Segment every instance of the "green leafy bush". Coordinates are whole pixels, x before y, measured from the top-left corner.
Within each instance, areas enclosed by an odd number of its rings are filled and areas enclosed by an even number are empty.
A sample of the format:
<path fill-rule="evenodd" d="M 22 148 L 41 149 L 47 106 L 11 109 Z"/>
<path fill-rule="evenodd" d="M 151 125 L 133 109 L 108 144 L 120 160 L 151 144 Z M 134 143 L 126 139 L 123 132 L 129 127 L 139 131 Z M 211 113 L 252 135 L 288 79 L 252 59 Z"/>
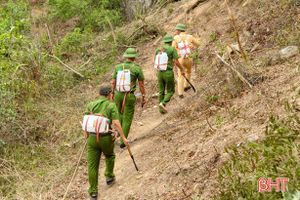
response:
<path fill-rule="evenodd" d="M 79 23 L 78 25 L 82 28 L 90 28 L 100 31 L 105 29 L 108 25 L 107 19 L 108 17 L 112 24 L 117 25 L 122 21 L 121 11 L 121 0 L 103 0 L 99 1 L 89 0 L 49 0 L 49 4 L 52 8 L 51 10 L 50 17 L 54 20 L 59 19 L 65 21 L 74 17 L 79 17 Z"/>
<path fill-rule="evenodd" d="M 74 32 L 69 32 L 60 42 L 55 48 L 55 53 L 59 56 L 64 55 L 62 54 L 69 55 L 76 54 L 82 56 L 83 56 L 87 54 L 84 44 L 88 42 L 92 35 L 92 33 L 91 32 L 87 30 L 83 31 L 79 28 L 76 28 L 72 31 Z"/>
<path fill-rule="evenodd" d="M 44 88 L 47 92 L 53 96 L 58 95 L 65 91 L 67 89 L 73 87 L 76 83 L 77 82 L 73 75 L 69 72 L 67 71 L 63 71 L 62 67 L 61 66 L 53 65 L 53 66 L 46 68 L 43 74 Z"/>
<path fill-rule="evenodd" d="M 239 147 L 233 146 L 227 149 L 230 159 L 219 171 L 221 187 L 220 192 L 215 199 L 225 200 L 230 199 L 284 199 L 293 199 L 299 193 L 300 183 L 300 162 L 299 158 L 300 144 L 300 118 L 295 114 L 291 114 L 287 119 L 281 120 L 271 115 L 269 124 L 265 133 L 266 135 L 262 141 L 258 142 L 250 142 Z M 257 182 L 260 177 L 271 178 L 274 180 L 278 177 L 284 177 L 289 178 L 288 187 L 288 192 L 284 193 L 277 192 L 263 193 L 258 192 Z"/>
<path fill-rule="evenodd" d="M 22 127 L 12 125 L 23 119 L 32 120 L 28 116 L 31 111 L 37 110 L 36 105 L 40 97 L 46 93 L 52 95 L 56 95 L 71 87 L 78 82 L 78 78 L 72 72 L 68 71 L 55 60 L 49 59 L 47 46 L 48 44 L 48 36 L 39 38 L 32 38 L 31 33 L 30 11 L 28 2 L 24 0 L 18 1 L 10 1 L 3 3 L 0 9 L 0 97 L 1 104 L 0 111 L 0 131 L 9 134 L 7 129 L 16 134 L 22 131 Z M 68 58 L 69 60 L 74 59 L 91 58 L 90 52 L 89 51 L 92 39 L 94 35 L 90 27 L 94 27 L 109 22 L 104 18 L 109 16 L 109 20 L 114 24 L 120 20 L 120 8 L 118 0 L 113 1 L 71 0 L 49 0 L 52 10 L 52 16 L 66 20 L 71 17 L 79 16 L 81 18 L 80 22 L 83 28 L 76 28 L 71 32 L 67 33 L 63 39 L 53 49 L 55 54 L 62 59 Z M 115 56 L 115 50 L 104 58 L 92 58 L 92 61 L 95 66 L 81 72 L 86 76 L 96 75 L 107 70 L 107 63 L 113 63 Z M 13 130 L 8 127 L 14 127 Z"/>
<path fill-rule="evenodd" d="M 52 6 L 51 18 L 52 17 L 57 19 L 66 20 L 67 20 L 77 15 L 83 11 L 86 7 L 87 5 L 87 1 L 83 0 L 84 1 L 78 0 L 49 0 L 49 5 Z"/>
<path fill-rule="evenodd" d="M 2 34 L 8 31 L 13 28 L 14 28 L 16 29 L 15 33 L 20 32 L 25 33 L 23 32 L 28 31 L 29 25 L 30 25 L 28 20 L 27 19 L 28 11 L 28 7 L 26 1 L 19 0 L 17 4 L 15 3 L 11 0 L 8 1 L 8 2 L 0 7 L 0 19 L 1 17 L 0 24 L 0 34 Z"/>
<path fill-rule="evenodd" d="M 0 127 L 3 127 L 6 121 L 16 118 L 16 110 L 17 104 L 16 99 L 21 98 L 26 98 L 30 92 L 30 87 L 32 84 L 25 79 L 28 75 L 29 71 L 26 69 L 27 65 L 26 61 L 27 48 L 29 44 L 28 40 L 23 35 L 29 31 L 28 11 L 26 2 L 21 1 L 17 4 L 10 0 L 8 3 L 0 7 L 0 80 L 0 95 L 1 103 L 0 114 L 1 120 Z"/>

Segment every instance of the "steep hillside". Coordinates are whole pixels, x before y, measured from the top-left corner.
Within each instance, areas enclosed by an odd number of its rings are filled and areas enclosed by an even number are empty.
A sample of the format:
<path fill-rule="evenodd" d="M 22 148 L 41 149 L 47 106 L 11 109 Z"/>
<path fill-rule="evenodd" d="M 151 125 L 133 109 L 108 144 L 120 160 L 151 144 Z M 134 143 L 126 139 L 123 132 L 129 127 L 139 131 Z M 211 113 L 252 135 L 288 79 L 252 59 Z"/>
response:
<path fill-rule="evenodd" d="M 172 4 L 159 15 L 168 17 L 156 16 L 152 19 L 164 18 L 161 24 L 167 32 L 172 33 L 174 25 L 181 21 L 187 21 L 192 33 L 198 34 L 203 42 L 200 54 L 203 62 L 197 65 L 193 79 L 197 85 L 198 93 L 189 92 L 186 99 L 182 100 L 175 96 L 170 106 L 171 112 L 166 116 L 160 116 L 155 105 L 157 100 L 149 98 L 150 102 L 145 110 L 138 108 L 131 136 L 132 148 L 141 171 L 140 173 L 136 173 L 126 151 L 117 150 L 117 157 L 116 174 L 118 182 L 112 187 L 105 186 L 104 180 L 100 176 L 100 187 L 99 192 L 102 199 L 215 199 L 219 184 L 217 171 L 228 158 L 228 154 L 224 152 L 225 147 L 234 144 L 239 146 L 248 141 L 256 141 L 264 137 L 264 131 L 268 123 L 269 114 L 285 116 L 284 104 L 299 97 L 299 56 L 267 65 L 263 63 L 254 68 L 257 72 L 253 76 L 258 80 L 251 82 L 256 85 L 251 89 L 241 83 L 226 66 L 215 59 L 214 49 L 221 53 L 218 46 L 234 43 L 235 39 L 230 37 L 230 23 L 225 5 L 212 0 L 199 5 L 189 15 L 179 14 L 181 10 L 187 10 L 195 1 L 188 2 Z M 247 48 L 255 46 L 255 42 L 259 43 L 260 47 L 247 55 L 252 59 L 251 63 L 264 62 L 270 52 L 269 48 L 279 49 L 278 44 L 268 43 L 274 35 L 260 32 L 253 38 L 242 34 L 243 40 L 247 40 Z M 138 61 L 143 64 L 148 86 L 155 86 L 155 73 L 152 68 L 152 57 L 154 49 L 159 45 L 152 42 L 139 47 L 142 56 Z M 83 199 L 86 195 L 87 188 L 85 162 L 83 162 L 78 176 L 70 193 L 73 199 Z M 253 10 L 254 1 L 240 10 L 241 4 L 232 4 L 237 16 L 243 15 L 243 21 L 239 21 L 241 28 L 247 29 L 247 22 L 256 24 L 258 19 L 250 14 L 261 10 Z M 268 24 L 275 29 L 279 27 L 280 23 Z M 155 91 L 148 87 L 150 97 Z M 216 100 L 209 100 L 212 96 L 217 96 Z M 174 9 L 173 14 L 167 13 Z M 213 41 L 215 35 L 217 42 Z M 152 20 L 151 16 L 146 19 Z"/>
<path fill-rule="evenodd" d="M 137 62 L 142 65 L 145 75 L 148 102 L 144 109 L 137 104 L 134 120 L 129 139 L 140 172 L 136 172 L 127 151 L 121 149 L 116 145 L 116 162 L 115 171 L 117 183 L 110 187 L 106 186 L 103 175 L 104 169 L 104 159 L 100 160 L 101 170 L 99 178 L 99 194 L 101 200 L 130 200 L 237 199 L 230 196 L 221 196 L 224 192 L 219 177 L 221 168 L 234 157 L 225 148 L 232 146 L 240 150 L 249 143 L 264 141 L 265 131 L 269 124 L 270 115 L 286 120 L 290 115 L 288 107 L 296 117 L 300 117 L 300 59 L 299 52 L 285 59 L 278 51 L 287 46 L 300 46 L 299 30 L 300 10 L 298 1 L 288 1 L 230 0 L 229 5 L 232 15 L 228 14 L 228 5 L 217 0 L 190 0 L 171 3 L 140 20 L 116 29 L 116 33 L 141 31 L 137 25 L 143 24 L 149 27 L 154 24 L 158 27 L 152 39 L 147 38 L 146 42 L 136 44 L 140 55 Z M 47 103 L 43 102 L 38 106 L 47 111 L 43 117 L 51 119 L 52 124 L 45 124 L 47 134 L 51 135 L 52 141 L 43 141 L 47 146 L 48 155 L 44 150 L 33 150 L 32 154 L 44 157 L 47 162 L 34 164 L 39 171 L 26 173 L 15 169 L 19 181 L 16 185 L 15 199 L 62 199 L 70 180 L 84 142 L 79 124 L 86 103 L 96 98 L 99 85 L 110 80 L 110 73 L 81 83 L 75 88 L 69 90 L 59 97 L 50 97 Z M 156 75 L 153 66 L 153 52 L 161 43 L 161 32 L 173 33 L 175 25 L 180 22 L 187 23 L 188 31 L 201 39 L 201 47 L 195 54 L 195 63 L 192 80 L 198 92 L 189 91 L 182 100 L 176 94 L 168 107 L 170 112 L 166 115 L 161 115 L 158 110 Z M 83 156 L 77 173 L 66 199 L 87 199 L 87 165 L 85 156 Z M 92 51 L 96 53 L 103 38 L 99 36 L 93 39 Z M 300 155 L 299 136 L 293 142 L 296 157 Z M 297 170 L 290 181 L 299 181 L 300 174 Z M 235 67 L 235 71 L 219 59 L 218 55 Z M 237 187 L 236 196 L 251 200 L 250 196 L 241 195 Z M 237 74 L 237 69 L 251 86 L 243 82 Z M 299 121 L 295 120 L 295 131 L 300 135 Z M 300 190 L 299 184 L 291 186 L 291 191 Z M 258 199 L 281 199 L 266 195 Z M 237 32 L 242 46 L 237 45 Z M 300 164 L 300 158 L 295 163 L 295 170 Z M 242 175 L 232 173 L 233 177 Z M 263 161 L 258 159 L 256 164 Z M 278 172 L 278 176 L 285 175 Z"/>

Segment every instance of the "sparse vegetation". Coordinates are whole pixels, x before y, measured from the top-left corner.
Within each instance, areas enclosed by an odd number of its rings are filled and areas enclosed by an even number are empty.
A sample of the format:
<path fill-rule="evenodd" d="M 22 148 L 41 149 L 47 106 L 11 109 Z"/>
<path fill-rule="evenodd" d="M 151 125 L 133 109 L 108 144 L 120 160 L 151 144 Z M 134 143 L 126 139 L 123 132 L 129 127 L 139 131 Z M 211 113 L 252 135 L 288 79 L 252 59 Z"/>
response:
<path fill-rule="evenodd" d="M 225 121 L 224 117 L 220 115 L 216 115 L 215 120 L 215 125 L 218 127 L 220 127 Z"/>
<path fill-rule="evenodd" d="M 206 96 L 206 98 L 205 98 L 208 103 L 212 104 L 217 101 L 218 101 L 219 97 L 220 96 L 214 95 L 210 95 L 212 96 Z"/>
<path fill-rule="evenodd" d="M 231 120 L 233 119 L 240 114 L 240 110 L 238 108 L 234 108 L 234 107 L 230 109 L 229 108 L 229 113 Z"/>
<path fill-rule="evenodd" d="M 300 118 L 288 107 L 289 114 L 287 118 L 281 120 L 274 116 L 270 116 L 269 124 L 265 133 L 265 138 L 260 141 L 250 142 L 239 147 L 235 146 L 229 147 L 226 151 L 230 156 L 230 160 L 219 170 L 220 182 L 221 180 L 220 193 L 217 199 L 236 199 L 240 198 L 255 199 L 291 199 L 299 194 L 300 160 L 299 162 L 300 142 Z M 274 180 L 278 177 L 285 177 L 289 178 L 288 187 L 288 191 L 286 193 L 282 192 L 262 193 L 258 192 L 257 187 L 257 182 L 260 177 L 272 178 Z"/>
<path fill-rule="evenodd" d="M 209 37 L 209 42 L 213 42 L 212 43 L 217 41 L 219 37 L 218 38 L 218 34 L 216 32 L 212 32 Z"/>

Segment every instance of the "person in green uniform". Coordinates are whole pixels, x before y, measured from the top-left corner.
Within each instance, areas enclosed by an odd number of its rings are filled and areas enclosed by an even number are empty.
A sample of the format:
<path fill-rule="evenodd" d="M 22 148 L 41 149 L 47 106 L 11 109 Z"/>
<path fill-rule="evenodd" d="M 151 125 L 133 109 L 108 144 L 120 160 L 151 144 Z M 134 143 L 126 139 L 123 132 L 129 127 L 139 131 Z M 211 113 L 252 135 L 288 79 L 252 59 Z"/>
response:
<path fill-rule="evenodd" d="M 163 39 L 163 46 L 155 50 L 155 57 L 159 52 L 163 51 L 167 53 L 168 58 L 167 69 L 166 71 L 158 71 L 157 76 L 158 80 L 159 94 L 159 109 L 160 113 L 164 114 L 168 112 L 167 111 L 166 105 L 174 94 L 175 92 L 175 81 L 173 69 L 174 63 L 181 71 L 183 76 L 185 75 L 183 69 L 182 65 L 179 63 L 178 59 L 179 57 L 177 51 L 174 47 L 171 46 L 173 41 L 173 37 L 169 35 L 166 35 Z"/>
<path fill-rule="evenodd" d="M 124 92 L 116 91 L 114 97 L 117 108 L 119 112 L 119 117 L 122 128 L 126 138 L 128 137 L 133 118 L 134 114 L 136 99 L 134 92 L 136 91 L 137 83 L 138 82 L 140 91 L 142 94 L 142 107 L 145 103 L 145 97 L 144 76 L 141 67 L 137 64 L 135 62 L 137 55 L 136 49 L 132 48 L 128 48 L 122 56 L 127 59 L 125 63 L 117 64 L 112 75 L 112 86 L 113 90 L 116 90 L 116 86 L 117 76 L 118 72 L 123 70 L 123 68 L 127 70 L 128 69 L 130 70 L 131 84 L 130 88 L 130 92 Z M 124 149 L 125 145 L 121 139 L 120 143 L 120 147 Z"/>
<path fill-rule="evenodd" d="M 106 165 L 105 174 L 107 186 L 113 184 L 115 180 L 114 169 L 115 158 L 114 147 L 114 139 L 110 132 L 100 136 L 99 141 L 97 141 L 96 134 L 92 133 L 87 133 L 88 138 L 87 145 L 87 151 L 88 173 L 88 178 L 90 186 L 88 192 L 90 194 L 91 200 L 97 200 L 98 192 L 98 179 L 99 165 L 101 154 L 104 153 Z M 121 123 L 120 125 L 118 111 L 115 104 L 112 100 L 112 93 L 111 86 L 110 85 L 106 86 L 102 86 L 99 92 L 100 96 L 99 99 L 88 104 L 84 115 L 95 114 L 100 114 L 107 118 L 111 121 L 111 125 L 118 131 L 126 146 L 129 144 L 122 130 Z"/>

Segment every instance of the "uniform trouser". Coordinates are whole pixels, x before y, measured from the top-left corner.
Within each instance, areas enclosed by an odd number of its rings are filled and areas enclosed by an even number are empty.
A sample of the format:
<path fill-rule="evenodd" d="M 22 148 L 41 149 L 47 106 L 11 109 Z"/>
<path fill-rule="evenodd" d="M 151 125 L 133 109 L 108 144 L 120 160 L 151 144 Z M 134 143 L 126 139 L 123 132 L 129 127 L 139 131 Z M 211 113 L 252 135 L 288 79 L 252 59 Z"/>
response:
<path fill-rule="evenodd" d="M 123 113 L 121 113 L 122 105 L 125 93 L 119 92 L 117 92 L 115 96 L 115 101 L 119 114 L 119 118 L 122 128 L 123 131 L 126 138 L 128 137 L 130 129 L 134 115 L 135 106 L 136 100 L 134 93 L 128 93 L 126 99 L 125 105 L 124 108 Z M 123 144 L 123 142 L 121 139 L 121 144 Z"/>
<path fill-rule="evenodd" d="M 183 66 L 185 74 L 186 74 L 187 79 L 191 80 L 191 74 L 193 62 L 193 59 L 191 58 L 180 58 L 178 59 L 181 65 Z M 188 84 L 184 77 L 181 74 L 181 72 L 178 68 L 178 95 L 183 95 L 184 89 L 184 88 L 188 86 Z"/>
<path fill-rule="evenodd" d="M 168 70 L 166 71 L 162 71 L 158 72 L 157 76 L 158 78 L 159 96 L 159 100 L 161 104 L 162 102 L 164 105 L 168 103 L 175 92 L 175 81 L 174 74 L 173 70 Z"/>
<path fill-rule="evenodd" d="M 88 177 L 90 186 L 88 191 L 90 195 L 91 194 L 94 193 L 98 193 L 98 178 L 100 159 L 102 153 L 104 154 L 105 158 L 106 165 L 105 174 L 104 174 L 106 178 L 111 178 L 115 176 L 113 172 L 115 160 L 114 145 L 113 139 L 111 135 L 100 137 L 99 142 L 97 142 L 96 136 L 90 134 L 88 138 L 87 146 L 88 156 L 87 154 L 88 168 Z"/>

